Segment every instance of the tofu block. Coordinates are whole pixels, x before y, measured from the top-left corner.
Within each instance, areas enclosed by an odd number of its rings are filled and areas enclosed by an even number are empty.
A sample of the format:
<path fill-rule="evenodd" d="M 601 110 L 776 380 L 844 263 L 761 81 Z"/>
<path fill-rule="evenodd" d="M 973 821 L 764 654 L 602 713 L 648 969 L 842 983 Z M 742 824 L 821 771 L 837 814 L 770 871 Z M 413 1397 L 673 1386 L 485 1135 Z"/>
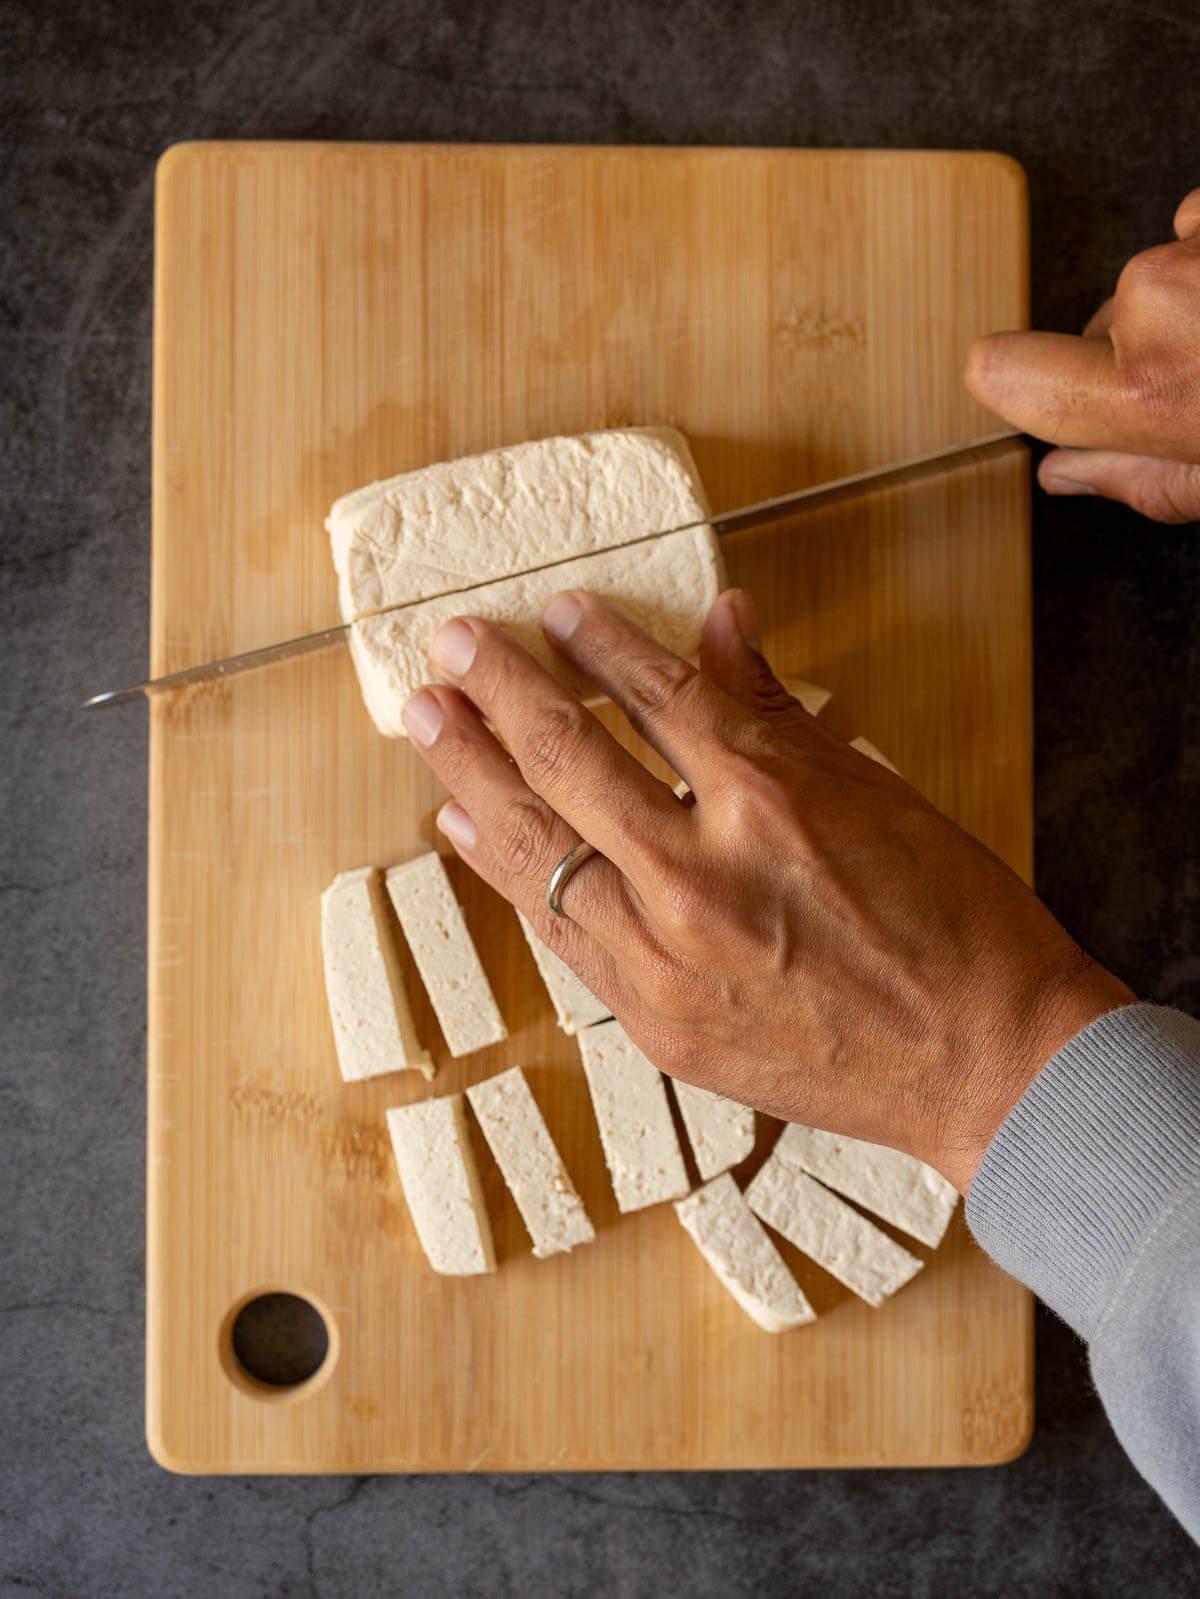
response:
<path fill-rule="evenodd" d="M 753 1109 L 676 1079 L 672 1085 L 701 1178 L 706 1181 L 738 1164 L 752 1152 L 755 1136 L 755 1114 Z"/>
<path fill-rule="evenodd" d="M 588 587 L 604 594 L 670 649 L 695 659 L 703 618 L 725 579 L 719 545 L 706 520 L 710 510 L 685 438 L 671 428 L 635 428 L 540 440 L 433 466 L 368 486 L 336 501 L 327 520 L 343 618 L 352 624 L 350 645 L 367 708 L 383 734 L 405 736 L 399 712 L 413 691 L 432 676 L 426 648 L 438 625 L 465 609 L 500 622 L 574 693 L 595 703 L 596 688 L 570 669 L 544 641 L 539 619 L 543 602 L 561 587 Z M 612 554 L 598 554 L 654 533 L 689 526 L 689 530 Z"/>
<path fill-rule="evenodd" d="M 785 1128 L 774 1148 L 774 1155 L 934 1248 L 944 1235 L 959 1198 L 958 1191 L 938 1171 L 914 1157 L 891 1148 L 791 1123 Z"/>
<path fill-rule="evenodd" d="M 832 692 L 798 677 L 786 677 L 781 680 L 788 693 L 800 702 L 811 716 L 818 716 L 832 698 Z"/>
<path fill-rule="evenodd" d="M 497 622 L 565 688 L 587 704 L 599 703 L 596 688 L 549 645 L 539 622 L 544 603 L 559 589 L 584 588 L 609 600 L 618 610 L 671 651 L 694 661 L 698 655 L 703 619 L 723 585 L 723 563 L 715 535 L 707 525 L 641 544 L 629 550 L 586 556 L 543 570 L 533 571 L 470 590 L 359 620 L 351 629 L 350 646 L 366 705 L 379 731 L 394 738 L 406 736 L 400 713 L 412 694 L 434 675 L 427 651 L 434 634 L 443 623 L 465 611 Z"/>
<path fill-rule="evenodd" d="M 812 1322 L 816 1315 L 770 1237 L 749 1208 L 732 1177 L 724 1173 L 675 1205 L 679 1219 L 722 1284 L 759 1326 L 771 1333 L 783 1332 Z"/>
<path fill-rule="evenodd" d="M 460 1057 L 506 1039 L 508 1034 L 440 856 L 432 850 L 385 872 L 386 889 L 453 1057 Z"/>
<path fill-rule="evenodd" d="M 636 1047 L 615 1019 L 586 1028 L 578 1034 L 581 1057 L 619 1210 L 629 1212 L 686 1195 L 690 1188 L 661 1074 Z"/>
<path fill-rule="evenodd" d="M 387 1110 L 387 1122 L 405 1197 L 422 1246 L 433 1270 L 449 1275 L 471 1275 L 494 1271 L 496 1264 L 491 1230 L 478 1171 L 471 1146 L 462 1094 L 453 1094 Z"/>
<path fill-rule="evenodd" d="M 531 568 L 619 545 L 648 534 L 707 519 L 710 510 L 685 437 L 672 428 L 643 427 L 546 438 L 433 465 L 369 485 L 337 500 L 327 519 L 343 621 L 352 622 L 381 609 L 525 573 Z"/>
<path fill-rule="evenodd" d="M 340 874 L 321 896 L 322 942 L 326 988 L 339 1065 L 344 1081 L 355 1081 L 403 1069 L 419 1069 L 427 1079 L 435 1075 L 430 1056 L 417 1037 L 405 989 L 380 871 L 368 867 Z"/>
<path fill-rule="evenodd" d="M 518 911 L 517 916 L 548 994 L 554 1007 L 560 1029 L 569 1036 L 610 1016 L 609 1008 L 598 999 L 563 961 L 539 938 L 526 918 Z"/>
<path fill-rule="evenodd" d="M 468 1088 L 467 1098 L 531 1236 L 534 1256 L 540 1259 L 570 1250 L 594 1239 L 594 1230 L 519 1065 Z"/>
<path fill-rule="evenodd" d="M 850 746 L 874 761 L 898 775 L 903 775 L 899 770 L 873 743 L 863 736 L 858 736 L 850 741 Z"/>
<path fill-rule="evenodd" d="M 923 1263 L 815 1180 L 773 1153 L 746 1190 L 745 1199 L 756 1215 L 868 1303 L 877 1308 L 922 1269 Z"/>

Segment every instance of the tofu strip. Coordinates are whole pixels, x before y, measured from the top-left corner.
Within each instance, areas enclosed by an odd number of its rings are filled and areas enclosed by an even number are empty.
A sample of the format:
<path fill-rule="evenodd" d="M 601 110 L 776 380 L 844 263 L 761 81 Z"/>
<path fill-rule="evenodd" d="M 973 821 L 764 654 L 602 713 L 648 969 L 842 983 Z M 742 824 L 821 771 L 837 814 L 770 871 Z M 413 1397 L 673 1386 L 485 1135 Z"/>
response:
<path fill-rule="evenodd" d="M 430 1099 L 387 1111 L 387 1121 L 403 1190 L 422 1247 L 434 1271 L 450 1275 L 471 1275 L 494 1271 L 496 1264 L 491 1229 L 477 1167 L 470 1142 L 462 1094 Z"/>
<path fill-rule="evenodd" d="M 386 872 L 386 888 L 428 994 L 452 1056 L 457 1058 L 508 1038 L 507 1031 L 440 856 L 432 850 Z"/>
<path fill-rule="evenodd" d="M 753 1109 L 676 1079 L 672 1085 L 701 1179 L 706 1181 L 738 1164 L 752 1152 L 755 1136 L 755 1114 Z"/>
<path fill-rule="evenodd" d="M 773 1153 L 746 1190 L 745 1199 L 757 1216 L 875 1308 L 921 1270 L 923 1263 L 819 1183 Z"/>
<path fill-rule="evenodd" d="M 624 1213 L 685 1195 L 690 1187 L 675 1131 L 662 1076 L 630 1040 L 617 1021 L 612 1020 L 584 1029 L 578 1036 L 582 1060 L 618 1207 Z"/>
<path fill-rule="evenodd" d="M 956 1188 L 931 1167 L 909 1155 L 890 1148 L 794 1124 L 785 1128 L 774 1149 L 775 1156 L 870 1210 L 933 1248 L 944 1235 L 959 1198 Z"/>
<path fill-rule="evenodd" d="M 369 867 L 340 874 L 321 896 L 322 943 L 326 989 L 339 1066 L 344 1081 L 356 1081 L 403 1069 L 418 1069 L 428 1079 L 435 1074 L 428 1052 L 418 1040 L 409 1005 L 380 872 Z"/>
<path fill-rule="evenodd" d="M 531 1237 L 534 1256 L 541 1259 L 593 1240 L 595 1232 L 519 1065 L 469 1088 L 466 1095 Z"/>
<path fill-rule="evenodd" d="M 537 936 L 528 920 L 518 911 L 517 916 L 539 972 L 555 1010 L 560 1029 L 568 1035 L 574 1035 L 580 1030 L 608 1017 L 609 1010 L 556 954 Z"/>
<path fill-rule="evenodd" d="M 716 1276 L 741 1307 L 763 1329 L 774 1334 L 813 1322 L 815 1314 L 772 1240 L 747 1205 L 733 1178 L 724 1173 L 675 1205 L 676 1214 Z"/>

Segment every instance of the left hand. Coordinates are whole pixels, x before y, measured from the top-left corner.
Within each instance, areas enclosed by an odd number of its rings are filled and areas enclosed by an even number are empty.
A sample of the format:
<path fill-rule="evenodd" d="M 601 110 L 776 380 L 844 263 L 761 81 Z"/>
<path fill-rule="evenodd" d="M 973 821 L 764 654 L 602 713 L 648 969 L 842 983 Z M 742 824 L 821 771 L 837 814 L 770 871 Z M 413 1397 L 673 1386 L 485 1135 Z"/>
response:
<path fill-rule="evenodd" d="M 667 651 L 595 597 L 577 591 L 553 598 L 542 621 L 562 652 L 622 707 L 635 727 L 689 783 L 695 803 L 682 803 L 496 625 L 473 617 L 449 622 L 433 640 L 433 658 L 456 685 L 424 688 L 407 705 L 404 719 L 418 749 L 454 794 L 438 823 L 465 861 L 524 912 L 541 936 L 609 1006 L 651 1060 L 668 1072 L 776 1115 L 903 1148 L 938 1167 L 964 1190 L 996 1127 L 1046 1060 L 1091 1019 L 1133 996 L 1085 955 L 1016 875 L 896 777 L 820 726 L 777 682 L 758 648 L 750 596 L 732 590 L 716 601 L 705 626 L 701 672 Z M 581 866 L 564 889 L 564 918 L 551 914 L 544 899 L 551 870 L 583 836 L 601 852 Z"/>

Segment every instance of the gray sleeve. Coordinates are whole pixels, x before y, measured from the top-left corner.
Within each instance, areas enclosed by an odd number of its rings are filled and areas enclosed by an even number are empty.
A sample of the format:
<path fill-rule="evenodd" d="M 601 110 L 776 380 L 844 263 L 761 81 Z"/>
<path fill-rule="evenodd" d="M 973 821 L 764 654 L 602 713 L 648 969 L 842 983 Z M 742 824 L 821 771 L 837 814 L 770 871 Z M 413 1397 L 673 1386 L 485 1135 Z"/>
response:
<path fill-rule="evenodd" d="M 966 1216 L 976 1238 L 997 1263 L 1032 1289 L 1088 1342 L 1093 1379 L 1115 1431 L 1137 1468 L 1200 1543 L 1200 1022 L 1176 1010 L 1139 1004 L 1113 1011 L 1088 1026 L 1053 1057 L 1000 1126 L 972 1182 Z"/>

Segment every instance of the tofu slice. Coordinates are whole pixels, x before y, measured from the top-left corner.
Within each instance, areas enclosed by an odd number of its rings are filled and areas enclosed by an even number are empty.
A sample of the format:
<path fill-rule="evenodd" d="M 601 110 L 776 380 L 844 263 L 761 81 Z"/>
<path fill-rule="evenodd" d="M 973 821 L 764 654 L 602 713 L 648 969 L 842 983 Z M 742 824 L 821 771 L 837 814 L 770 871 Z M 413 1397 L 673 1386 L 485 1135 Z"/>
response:
<path fill-rule="evenodd" d="M 594 1231 L 582 1201 L 571 1180 L 519 1065 L 468 1088 L 467 1098 L 531 1236 L 534 1256 L 539 1259 L 565 1252 L 594 1239 Z"/>
<path fill-rule="evenodd" d="M 938 1171 L 912 1156 L 891 1148 L 791 1123 L 784 1130 L 774 1148 L 775 1156 L 870 1210 L 933 1248 L 942 1240 L 960 1194 Z"/>
<path fill-rule="evenodd" d="M 701 1178 L 706 1181 L 738 1164 L 752 1152 L 755 1136 L 755 1113 L 752 1109 L 690 1084 L 675 1079 L 672 1085 Z"/>
<path fill-rule="evenodd" d="M 636 1047 L 615 1019 L 586 1028 L 578 1034 L 581 1056 L 617 1203 L 623 1213 L 686 1195 L 690 1188 L 661 1074 Z"/>
<path fill-rule="evenodd" d="M 327 519 L 343 621 L 353 621 L 381 609 L 524 573 L 538 566 L 618 545 L 650 533 L 708 519 L 709 507 L 686 439 L 672 428 L 643 427 L 546 438 L 430 466 L 369 485 L 337 500 Z"/>
<path fill-rule="evenodd" d="M 923 1268 L 919 1260 L 822 1185 L 773 1153 L 746 1190 L 745 1199 L 756 1215 L 868 1303 L 878 1307 Z"/>
<path fill-rule="evenodd" d="M 598 999 L 563 961 L 537 936 L 528 920 L 518 910 L 517 917 L 556 1013 L 560 1029 L 569 1036 L 610 1016 L 609 1008 Z"/>
<path fill-rule="evenodd" d="M 862 736 L 858 736 L 850 741 L 850 746 L 874 761 L 896 774 L 902 776 L 898 768 L 869 740 Z"/>
<path fill-rule="evenodd" d="M 463 1095 L 457 1094 L 430 1099 L 387 1111 L 387 1121 L 402 1185 L 419 1239 L 433 1270 L 450 1275 L 472 1275 L 494 1271 L 496 1264 L 492 1235 L 478 1170 L 470 1144 Z"/>
<path fill-rule="evenodd" d="M 811 716 L 818 716 L 832 698 L 832 691 L 813 684 L 799 677 L 786 677 L 781 680 L 788 693 L 798 700 Z"/>
<path fill-rule="evenodd" d="M 675 1205 L 679 1219 L 722 1284 L 759 1326 L 772 1334 L 789 1330 L 815 1321 L 815 1314 L 770 1237 L 749 1208 L 733 1178 L 724 1173 Z"/>
<path fill-rule="evenodd" d="M 539 621 L 544 604 L 559 589 L 582 588 L 599 594 L 668 649 L 694 661 L 698 656 L 703 619 L 724 584 L 723 562 L 715 534 L 705 525 L 638 545 L 635 550 L 590 555 L 472 589 L 468 596 L 458 593 L 362 619 L 351 626 L 350 645 L 367 708 L 379 730 L 387 736 L 406 737 L 400 713 L 410 696 L 431 677 L 428 647 L 439 626 L 465 610 L 497 622 L 569 692 L 589 705 L 600 701 L 595 685 L 574 669 L 546 640 Z M 638 536 L 631 525 L 628 537 Z"/>
<path fill-rule="evenodd" d="M 385 872 L 386 889 L 453 1057 L 457 1058 L 506 1039 L 507 1031 L 440 856 L 432 850 Z"/>
<path fill-rule="evenodd" d="M 341 1074 L 345 1081 L 360 1080 L 403 1069 L 417 1069 L 428 1079 L 435 1075 L 430 1056 L 417 1037 L 406 993 L 380 871 L 367 867 L 340 874 L 321 896 L 322 945 L 327 996 Z"/>

